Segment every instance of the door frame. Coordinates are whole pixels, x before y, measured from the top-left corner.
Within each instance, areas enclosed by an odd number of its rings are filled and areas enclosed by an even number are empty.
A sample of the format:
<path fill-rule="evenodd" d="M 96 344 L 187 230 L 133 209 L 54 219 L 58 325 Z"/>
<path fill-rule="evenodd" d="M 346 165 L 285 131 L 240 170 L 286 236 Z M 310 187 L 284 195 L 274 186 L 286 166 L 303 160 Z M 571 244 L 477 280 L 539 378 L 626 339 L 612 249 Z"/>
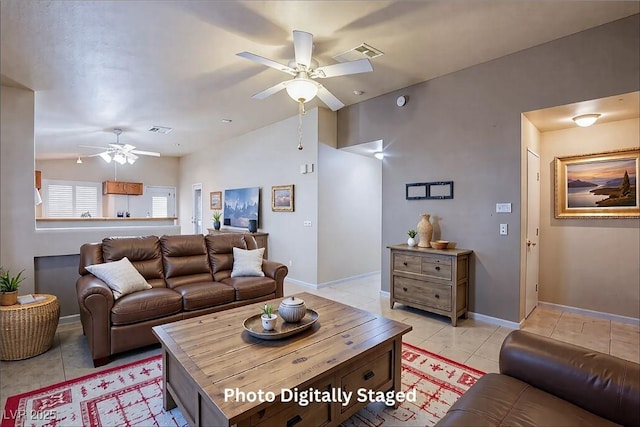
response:
<path fill-rule="evenodd" d="M 525 283 L 524 290 L 524 318 L 528 317 L 538 304 L 539 283 L 540 235 L 540 155 L 527 147 L 526 154 L 526 194 L 527 206 L 525 214 L 523 247 L 525 260 L 524 273 L 524 279 Z M 530 169 L 529 171 L 531 155 L 537 159 L 536 183 L 537 181 L 537 194 L 538 200 L 533 200 L 529 188 Z M 536 229 L 535 236 L 529 236 L 529 229 L 531 210 L 537 208 L 537 213 L 538 223 Z M 530 267 L 535 269 L 537 279 L 535 284 L 530 283 L 528 271 Z M 531 247 L 531 251 L 537 251 L 537 258 L 532 260 L 529 255 Z M 530 265 L 533 261 L 536 265 Z M 535 285 L 535 290 L 531 289 Z"/>
<path fill-rule="evenodd" d="M 202 183 L 192 184 L 192 221 L 191 219 L 192 227 L 192 234 L 203 234 L 203 202 Z M 201 194 L 200 195 L 199 200 L 199 205 L 197 202 L 197 193 Z M 200 225 L 197 224 L 198 218 L 197 213 L 199 213 Z"/>

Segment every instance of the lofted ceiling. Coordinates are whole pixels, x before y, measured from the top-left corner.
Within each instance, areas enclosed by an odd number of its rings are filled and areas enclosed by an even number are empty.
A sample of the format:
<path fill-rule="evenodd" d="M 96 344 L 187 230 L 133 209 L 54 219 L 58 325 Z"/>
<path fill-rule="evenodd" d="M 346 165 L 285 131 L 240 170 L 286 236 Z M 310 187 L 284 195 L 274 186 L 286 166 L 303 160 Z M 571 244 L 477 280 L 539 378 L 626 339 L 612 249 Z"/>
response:
<path fill-rule="evenodd" d="M 489 0 L 385 1 L 69 1 L 0 0 L 0 66 L 1 84 L 35 90 L 35 141 L 37 158 L 73 158 L 97 152 L 79 145 L 105 146 L 115 141 L 112 128 L 124 129 L 119 141 L 144 150 L 159 151 L 164 156 L 180 156 L 205 148 L 212 148 L 236 136 L 297 114 L 297 105 L 282 91 L 264 100 L 253 100 L 251 96 L 289 77 L 282 73 L 235 56 L 243 50 L 286 64 L 293 57 L 292 30 L 302 30 L 314 34 L 314 58 L 322 65 L 337 63 L 333 57 L 365 42 L 385 53 L 372 61 L 375 72 L 324 79 L 321 83 L 344 103 L 349 105 L 640 12 L 638 1 Z M 154 125 L 174 128 L 166 135 L 147 131 Z M 309 103 L 308 109 L 322 104 L 316 99 Z"/>

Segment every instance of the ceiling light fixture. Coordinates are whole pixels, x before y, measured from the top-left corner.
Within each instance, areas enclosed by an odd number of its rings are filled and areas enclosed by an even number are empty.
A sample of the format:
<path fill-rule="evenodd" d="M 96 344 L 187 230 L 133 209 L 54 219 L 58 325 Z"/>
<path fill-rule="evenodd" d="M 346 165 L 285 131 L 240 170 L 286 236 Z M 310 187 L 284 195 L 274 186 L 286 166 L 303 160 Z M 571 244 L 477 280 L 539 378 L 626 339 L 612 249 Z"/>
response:
<path fill-rule="evenodd" d="M 375 151 L 374 156 L 375 158 L 381 160 L 384 158 L 384 153 L 380 151 L 376 152 Z"/>
<path fill-rule="evenodd" d="M 601 115 L 596 113 L 594 114 L 586 114 L 577 116 L 572 119 L 578 126 L 583 127 L 587 127 L 593 125 L 598 119 Z"/>
<path fill-rule="evenodd" d="M 84 162 L 82 161 L 80 156 L 78 156 L 76 163 L 78 164 L 82 164 Z"/>
<path fill-rule="evenodd" d="M 116 162 L 122 165 L 124 165 L 127 161 L 127 159 L 124 154 L 123 154 L 119 152 L 114 154 L 113 159 Z"/>

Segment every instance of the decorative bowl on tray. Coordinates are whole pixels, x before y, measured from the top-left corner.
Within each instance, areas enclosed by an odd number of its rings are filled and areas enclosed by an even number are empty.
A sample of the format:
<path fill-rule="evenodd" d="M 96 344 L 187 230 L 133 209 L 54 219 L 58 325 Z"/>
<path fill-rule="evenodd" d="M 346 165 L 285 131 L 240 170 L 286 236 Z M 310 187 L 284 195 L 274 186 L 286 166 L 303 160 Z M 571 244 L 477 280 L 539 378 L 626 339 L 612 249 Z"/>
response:
<path fill-rule="evenodd" d="M 306 309 L 305 316 L 299 321 L 294 323 L 288 322 L 278 322 L 273 330 L 268 331 L 263 328 L 261 318 L 261 314 L 257 314 L 248 318 L 243 321 L 243 328 L 252 336 L 267 340 L 273 340 L 282 339 L 303 331 L 309 328 L 317 321 L 319 317 L 318 313 L 310 309 Z M 275 314 L 280 315 L 278 310 Z"/>
<path fill-rule="evenodd" d="M 433 248 L 438 249 L 445 249 L 448 247 L 449 241 L 443 240 L 438 240 L 436 241 L 431 241 L 430 243 Z"/>

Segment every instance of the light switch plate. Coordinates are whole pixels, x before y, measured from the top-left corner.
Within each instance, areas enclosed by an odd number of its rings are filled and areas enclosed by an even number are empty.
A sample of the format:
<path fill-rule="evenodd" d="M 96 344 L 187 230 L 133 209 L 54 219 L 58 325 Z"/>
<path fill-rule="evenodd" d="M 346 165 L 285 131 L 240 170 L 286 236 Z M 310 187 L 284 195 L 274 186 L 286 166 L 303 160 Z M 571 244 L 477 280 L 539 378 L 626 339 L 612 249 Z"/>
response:
<path fill-rule="evenodd" d="M 511 203 L 497 203 L 496 206 L 496 213 L 510 213 L 512 212 Z"/>

